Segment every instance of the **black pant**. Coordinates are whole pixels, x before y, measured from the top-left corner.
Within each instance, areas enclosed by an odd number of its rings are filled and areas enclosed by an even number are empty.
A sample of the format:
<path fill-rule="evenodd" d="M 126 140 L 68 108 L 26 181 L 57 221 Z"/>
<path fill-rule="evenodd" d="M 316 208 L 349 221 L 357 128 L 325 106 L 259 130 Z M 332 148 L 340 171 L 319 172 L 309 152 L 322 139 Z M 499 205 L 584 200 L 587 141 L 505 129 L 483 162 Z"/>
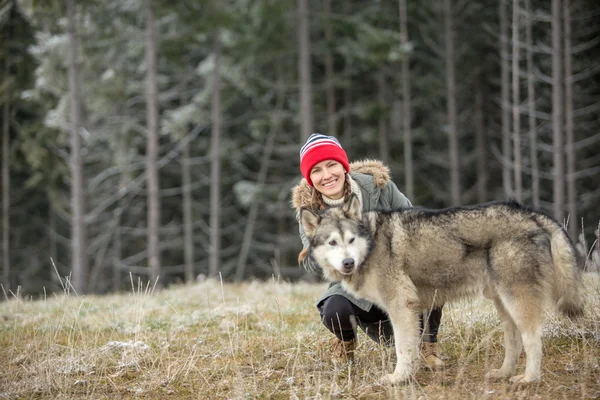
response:
<path fill-rule="evenodd" d="M 323 324 L 337 337 L 341 340 L 346 341 L 352 340 L 356 337 L 355 326 L 357 325 L 372 339 L 378 343 L 389 345 L 393 344 L 393 329 L 391 323 L 387 314 L 375 305 L 369 311 L 365 311 L 355 305 L 346 298 L 340 295 L 332 295 L 319 303 L 317 307 L 320 313 Z M 426 315 L 428 318 L 427 330 L 423 335 L 423 315 L 420 316 L 420 327 L 424 342 L 437 342 L 437 334 L 439 329 L 442 313 L 441 307 L 431 310 Z"/>

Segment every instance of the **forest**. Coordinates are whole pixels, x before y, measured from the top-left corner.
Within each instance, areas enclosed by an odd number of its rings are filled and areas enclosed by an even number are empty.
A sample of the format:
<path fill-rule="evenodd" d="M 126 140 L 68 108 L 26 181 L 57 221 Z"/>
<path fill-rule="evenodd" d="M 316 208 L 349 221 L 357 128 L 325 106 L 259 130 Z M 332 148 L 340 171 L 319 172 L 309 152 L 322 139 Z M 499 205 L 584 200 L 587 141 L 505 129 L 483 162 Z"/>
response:
<path fill-rule="evenodd" d="M 289 281 L 320 279 L 297 267 L 297 254 L 302 249 L 295 212 L 290 205 L 291 189 L 300 182 L 299 149 L 313 131 L 338 137 L 351 160 L 379 159 L 389 166 L 394 181 L 415 206 L 438 208 L 513 199 L 563 222 L 590 270 L 599 270 L 600 168 L 600 6 L 596 0 L 375 0 L 211 0 L 175 2 L 162 0 L 0 0 L 0 155 L 1 161 L 0 298 L 23 294 L 35 296 L 68 288 L 80 294 L 131 290 L 133 278 L 159 286 L 215 278 L 233 282 L 276 277 Z"/>

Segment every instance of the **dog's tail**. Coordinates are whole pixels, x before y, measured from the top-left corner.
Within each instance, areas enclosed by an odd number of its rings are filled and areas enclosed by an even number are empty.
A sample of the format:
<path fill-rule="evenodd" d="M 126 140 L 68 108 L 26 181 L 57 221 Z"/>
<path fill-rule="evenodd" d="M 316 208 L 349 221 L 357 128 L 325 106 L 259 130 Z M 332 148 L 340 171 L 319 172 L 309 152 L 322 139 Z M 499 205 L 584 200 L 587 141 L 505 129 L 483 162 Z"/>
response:
<path fill-rule="evenodd" d="M 566 232 L 559 226 L 555 225 L 551 232 L 551 253 L 554 266 L 554 283 L 552 286 L 553 297 L 558 309 L 564 314 L 570 318 L 574 318 L 583 314 L 582 280 L 581 271 L 579 267 L 575 249 L 568 237 Z"/>

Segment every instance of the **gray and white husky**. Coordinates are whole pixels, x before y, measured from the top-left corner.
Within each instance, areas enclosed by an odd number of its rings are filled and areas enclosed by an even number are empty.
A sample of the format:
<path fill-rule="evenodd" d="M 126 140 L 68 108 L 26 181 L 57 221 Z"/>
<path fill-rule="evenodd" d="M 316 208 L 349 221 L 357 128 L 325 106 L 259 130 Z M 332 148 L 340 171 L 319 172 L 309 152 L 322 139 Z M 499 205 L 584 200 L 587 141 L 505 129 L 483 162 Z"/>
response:
<path fill-rule="evenodd" d="M 394 331 L 397 362 L 394 372 L 383 379 L 391 384 L 406 381 L 416 369 L 418 362 L 418 314 L 422 309 L 438 306 L 455 299 L 483 295 L 492 300 L 503 322 L 505 350 L 505 357 L 501 367 L 488 373 L 491 378 L 510 378 L 515 382 L 529 382 L 539 380 L 541 373 L 543 308 L 553 302 L 560 311 L 571 317 L 579 316 L 583 311 L 581 292 L 581 276 L 573 246 L 563 228 L 551 218 L 523 207 L 516 203 L 495 203 L 435 211 L 414 208 L 396 211 L 362 213 L 358 198 L 353 195 L 342 207 L 332 208 L 316 213 L 306 208 L 301 210 L 301 223 L 310 242 L 307 255 L 321 267 L 327 280 L 341 282 L 346 290 L 360 298 L 368 299 L 383 308 L 389 315 Z M 524 374 L 515 376 L 516 365 L 523 346 L 526 353 L 526 368 Z"/>

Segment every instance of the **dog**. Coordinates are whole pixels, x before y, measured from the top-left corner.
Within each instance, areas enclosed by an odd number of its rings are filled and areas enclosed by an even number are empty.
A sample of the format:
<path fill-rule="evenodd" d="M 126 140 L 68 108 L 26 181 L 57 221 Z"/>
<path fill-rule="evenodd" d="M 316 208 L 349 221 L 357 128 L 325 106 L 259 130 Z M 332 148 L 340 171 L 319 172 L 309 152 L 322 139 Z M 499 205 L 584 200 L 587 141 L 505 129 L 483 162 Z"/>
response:
<path fill-rule="evenodd" d="M 343 206 L 330 208 L 317 213 L 308 208 L 300 209 L 301 224 L 310 242 L 306 255 L 319 265 L 328 281 L 340 282 L 347 292 L 375 303 L 387 312 L 393 327 L 397 360 L 394 372 L 383 377 L 384 382 L 394 384 L 407 381 L 418 366 L 419 323 L 418 314 L 422 309 L 439 306 L 449 301 L 481 295 L 492 300 L 503 322 L 505 354 L 502 366 L 488 373 L 489 378 L 506 379 L 520 383 L 538 381 L 541 375 L 542 341 L 542 320 L 545 304 L 554 303 L 561 312 L 572 318 L 583 314 L 581 272 L 578 266 L 574 248 L 563 228 L 549 217 L 512 202 L 490 203 L 482 205 L 435 210 L 413 208 L 394 211 L 362 212 L 359 199 L 353 194 Z M 526 366 L 524 374 L 515 376 L 516 366 L 523 347 L 526 353 Z"/>

